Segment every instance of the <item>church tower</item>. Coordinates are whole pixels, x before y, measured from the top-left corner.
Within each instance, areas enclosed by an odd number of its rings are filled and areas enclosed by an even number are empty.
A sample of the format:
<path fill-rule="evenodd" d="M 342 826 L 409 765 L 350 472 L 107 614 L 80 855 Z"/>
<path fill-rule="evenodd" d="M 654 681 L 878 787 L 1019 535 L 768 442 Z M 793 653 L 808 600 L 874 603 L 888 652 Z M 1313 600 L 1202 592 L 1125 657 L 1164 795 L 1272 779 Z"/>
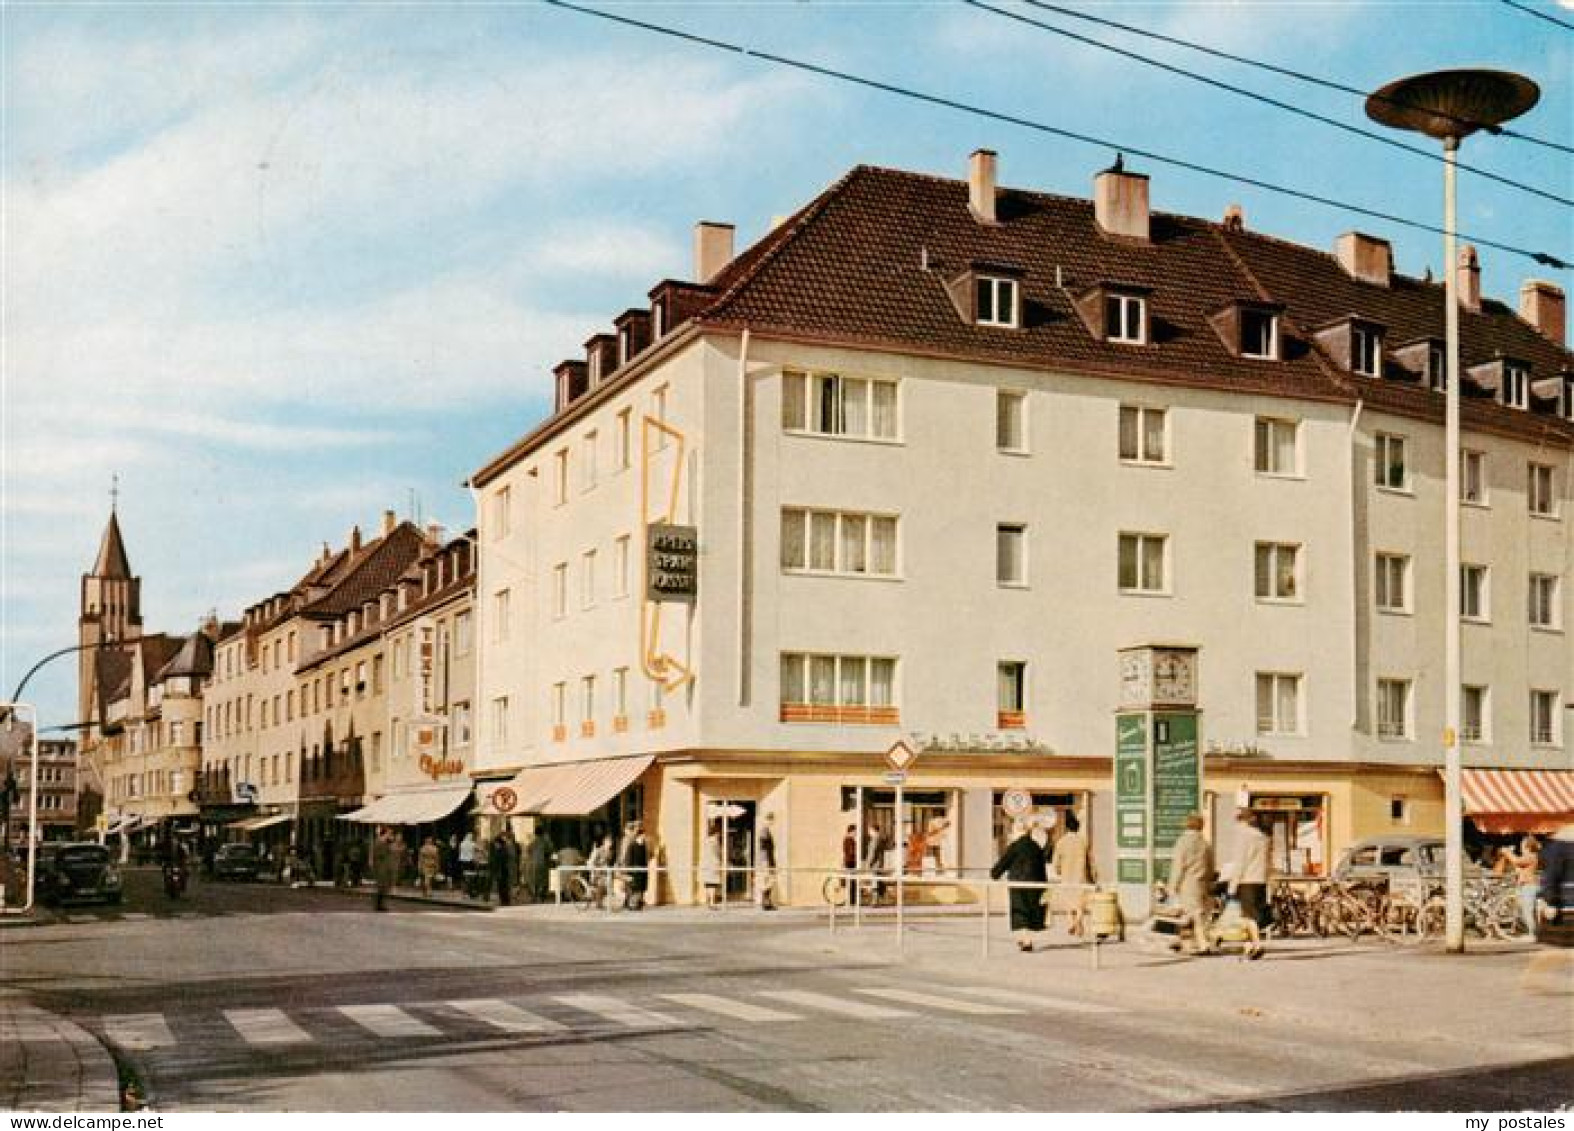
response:
<path fill-rule="evenodd" d="M 92 571 L 82 577 L 80 598 L 79 643 L 83 645 L 130 642 L 140 638 L 143 629 L 140 608 L 140 578 L 132 576 L 114 505 Z M 97 651 L 88 647 L 79 654 L 79 720 L 86 721 L 92 708 L 92 693 Z"/>

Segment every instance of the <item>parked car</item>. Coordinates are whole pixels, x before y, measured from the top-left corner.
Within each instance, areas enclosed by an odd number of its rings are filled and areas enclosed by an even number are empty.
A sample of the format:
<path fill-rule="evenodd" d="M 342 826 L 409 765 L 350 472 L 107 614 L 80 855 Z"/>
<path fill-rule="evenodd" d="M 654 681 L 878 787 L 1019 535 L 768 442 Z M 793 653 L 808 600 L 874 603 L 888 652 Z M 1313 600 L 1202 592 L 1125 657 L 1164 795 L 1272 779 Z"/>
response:
<path fill-rule="evenodd" d="M 109 849 L 95 843 L 71 843 L 69 844 L 40 846 L 37 859 L 35 894 L 41 902 L 58 904 L 70 901 L 99 900 L 118 905 L 122 899 L 122 880 Z"/>
<path fill-rule="evenodd" d="M 1441 881 L 1445 870 L 1445 839 L 1435 836 L 1395 835 L 1368 838 L 1351 845 L 1341 856 L 1332 874 L 1334 879 L 1342 881 L 1380 879 L 1387 880 L 1391 887 L 1416 887 L 1421 884 Z M 1467 878 L 1481 875 L 1481 867 L 1466 858 L 1465 871 Z"/>
<path fill-rule="evenodd" d="M 213 858 L 213 877 L 220 880 L 231 879 L 253 881 L 257 879 L 261 866 L 259 854 L 254 845 L 242 843 L 229 843 L 219 847 Z"/>

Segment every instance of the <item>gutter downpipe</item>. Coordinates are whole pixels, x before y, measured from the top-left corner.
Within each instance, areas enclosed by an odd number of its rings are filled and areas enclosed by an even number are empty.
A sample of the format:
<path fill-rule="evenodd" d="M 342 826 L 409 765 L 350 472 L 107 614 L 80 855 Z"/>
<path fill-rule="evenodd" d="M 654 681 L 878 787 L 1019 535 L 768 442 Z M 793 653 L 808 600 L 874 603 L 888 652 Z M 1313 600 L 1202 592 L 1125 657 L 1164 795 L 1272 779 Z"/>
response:
<path fill-rule="evenodd" d="M 1353 551 L 1358 541 L 1355 524 L 1357 520 L 1355 509 L 1358 491 L 1364 490 L 1357 473 L 1356 442 L 1357 431 L 1364 408 L 1364 398 L 1357 398 L 1351 414 L 1348 432 L 1351 514 L 1351 547 Z M 1352 681 L 1360 681 L 1360 663 L 1361 647 L 1358 627 L 1363 605 L 1358 581 L 1361 564 L 1352 551 L 1351 634 Z M 1354 728 L 1359 721 L 1359 704 L 1361 689 L 1357 682 L 1352 691 L 1350 726 Z"/>
<path fill-rule="evenodd" d="M 753 469 L 752 388 L 748 365 L 751 332 L 746 326 L 742 331 L 738 363 L 739 403 L 738 415 L 739 461 L 737 482 L 738 520 L 738 706 L 750 707 L 752 696 L 750 658 L 752 643 L 752 503 Z"/>

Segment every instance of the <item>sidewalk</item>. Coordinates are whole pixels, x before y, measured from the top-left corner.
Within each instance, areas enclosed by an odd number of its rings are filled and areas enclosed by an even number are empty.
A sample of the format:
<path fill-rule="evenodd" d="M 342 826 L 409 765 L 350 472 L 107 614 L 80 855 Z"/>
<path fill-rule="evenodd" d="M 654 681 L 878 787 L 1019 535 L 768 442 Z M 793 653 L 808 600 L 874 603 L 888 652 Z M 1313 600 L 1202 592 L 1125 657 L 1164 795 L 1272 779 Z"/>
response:
<path fill-rule="evenodd" d="M 0 990 L 0 1111 L 119 1113 L 120 1109 L 118 1068 L 106 1048 L 87 1031 L 64 1018 L 24 1003 L 19 997 Z"/>

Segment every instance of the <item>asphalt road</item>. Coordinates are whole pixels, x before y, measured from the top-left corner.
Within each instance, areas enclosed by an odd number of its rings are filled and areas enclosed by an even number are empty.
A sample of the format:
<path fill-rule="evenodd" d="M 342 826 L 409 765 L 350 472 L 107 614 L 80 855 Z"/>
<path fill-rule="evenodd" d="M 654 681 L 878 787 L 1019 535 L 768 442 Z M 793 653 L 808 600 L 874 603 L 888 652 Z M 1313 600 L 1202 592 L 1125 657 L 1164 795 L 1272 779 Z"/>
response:
<path fill-rule="evenodd" d="M 455 912 L 409 904 L 378 916 L 361 896 L 264 886 L 199 883 L 190 900 L 170 906 L 156 890 L 157 874 L 134 872 L 124 909 L 73 909 L 56 925 L 6 933 L 0 981 L 104 1038 L 158 1110 L 630 1111 L 1275 1110 L 1494 1110 L 1567 1105 L 1574 1057 L 1494 1069 L 1475 1080 L 1425 1032 L 1400 1040 L 1312 1032 L 1175 1009 L 1102 1003 L 1075 982 L 1014 988 L 961 965 L 944 973 L 790 946 L 792 933 L 817 930 L 757 915 L 527 916 Z"/>

